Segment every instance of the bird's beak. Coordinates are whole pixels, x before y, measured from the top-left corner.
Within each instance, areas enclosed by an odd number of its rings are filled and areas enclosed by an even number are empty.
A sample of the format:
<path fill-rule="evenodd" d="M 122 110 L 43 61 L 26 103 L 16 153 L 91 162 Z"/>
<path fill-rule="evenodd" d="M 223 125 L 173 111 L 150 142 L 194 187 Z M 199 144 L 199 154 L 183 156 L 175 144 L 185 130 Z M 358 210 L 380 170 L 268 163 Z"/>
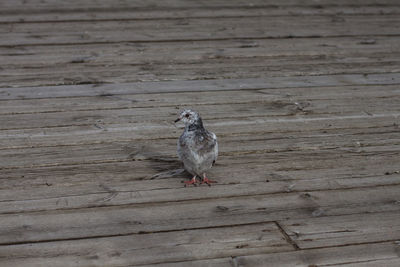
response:
<path fill-rule="evenodd" d="M 176 122 L 180 121 L 180 118 L 178 118 L 173 122 L 178 123 Z"/>

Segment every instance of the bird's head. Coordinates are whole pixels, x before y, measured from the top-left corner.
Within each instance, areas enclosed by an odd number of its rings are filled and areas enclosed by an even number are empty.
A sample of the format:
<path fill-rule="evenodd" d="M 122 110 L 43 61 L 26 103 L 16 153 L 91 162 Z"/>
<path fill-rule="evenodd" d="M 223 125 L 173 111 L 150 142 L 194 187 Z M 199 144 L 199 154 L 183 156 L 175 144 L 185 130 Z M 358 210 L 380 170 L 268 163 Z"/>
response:
<path fill-rule="evenodd" d="M 198 113 L 195 111 L 188 109 L 186 109 L 182 111 L 179 116 L 175 121 L 175 123 L 179 121 L 182 121 L 185 125 L 185 126 L 193 124 L 199 121 L 200 117 Z"/>

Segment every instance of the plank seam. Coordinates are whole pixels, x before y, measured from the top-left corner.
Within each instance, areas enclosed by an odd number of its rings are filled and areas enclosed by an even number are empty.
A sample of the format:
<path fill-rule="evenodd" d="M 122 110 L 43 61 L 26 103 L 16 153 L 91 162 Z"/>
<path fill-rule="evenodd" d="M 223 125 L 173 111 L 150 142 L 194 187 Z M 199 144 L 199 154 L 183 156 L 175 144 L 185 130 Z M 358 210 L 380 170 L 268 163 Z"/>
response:
<path fill-rule="evenodd" d="M 357 246 L 373 244 L 383 244 L 388 243 L 388 244 L 393 242 L 393 240 L 386 240 L 388 241 L 367 242 L 363 243 L 355 244 L 344 245 L 343 247 L 350 246 Z M 211 258 L 214 259 L 232 259 L 232 266 L 234 267 L 238 267 L 237 259 L 241 257 L 242 256 L 234 256 L 230 258 L 226 257 L 216 258 Z M 300 250 L 312 250 L 327 249 L 337 247 L 335 246 L 328 246 L 324 247 L 320 247 L 303 249 Z M 182 260 L 184 261 L 179 261 L 169 262 L 172 263 L 188 263 L 188 266 L 191 265 L 189 264 L 195 260 Z M 343 265 L 340 263 L 338 264 L 319 264 L 318 266 L 338 266 Z M 274 254 L 287 253 L 296 253 L 296 251 L 283 251 L 279 252 L 273 252 Z M 398 257 L 387 257 L 389 258 L 376 259 L 379 261 L 385 260 L 387 259 L 391 260 L 392 259 L 398 259 Z M 147 267 L 154 266 L 154 264 L 142 264 L 138 266 Z M 243 255 L 243 257 L 250 256 L 264 255 L 262 254 L 245 254 L 247 255 Z M 349 262 L 346 264 L 353 263 L 358 263 L 358 261 L 354 262 Z M 121 267 L 129 267 L 126 265 L 121 265 L 123 266 L 118 266 Z M 208 259 L 200 259 L 196 261 L 206 260 Z M 309 267 L 314 266 L 318 267 L 315 265 L 308 265 Z M 365 261 L 360 261 L 360 263 L 361 263 Z"/>
<path fill-rule="evenodd" d="M 147 21 L 177 21 L 191 19 L 218 19 L 249 18 L 259 18 L 266 17 L 270 18 L 273 17 L 277 18 L 294 17 L 304 17 L 304 14 L 298 13 L 299 14 L 294 13 L 290 14 L 277 14 L 255 15 L 234 15 L 212 16 L 204 16 L 182 17 L 159 17 L 153 18 L 149 17 L 137 18 L 125 18 L 103 19 L 90 18 L 84 19 L 58 20 L 28 20 L 0 21 L 0 25 L 19 24 L 35 24 L 58 23 L 66 23 L 93 22 L 91 21 L 100 22 L 124 22 Z M 322 13 L 308 13 L 307 16 L 310 17 L 329 17 L 338 16 L 343 17 L 350 16 L 354 17 L 371 16 L 385 15 L 386 16 L 398 16 L 400 13 L 394 12 L 388 11 L 390 12 L 370 12 L 345 14 L 329 13 L 324 14 Z M 264 7 L 258 7 L 257 10 Z M 56 11 L 48 11 L 51 12 L 58 12 Z M 215 9 L 214 7 L 209 9 Z M 83 13 L 89 13 L 84 11 Z M 228 9 L 227 8 L 223 7 L 224 9 Z M 234 8 L 236 9 L 240 9 L 240 8 Z M 235 9 L 233 8 L 229 8 L 230 9 Z"/>
<path fill-rule="evenodd" d="M 116 41 L 93 42 L 65 43 L 32 43 L 10 44 L 4 44 L 0 45 L 0 48 L 11 48 L 33 46 L 57 46 L 61 45 L 65 46 L 70 45 L 82 45 L 105 44 L 111 44 L 134 43 L 159 43 L 163 42 L 167 43 L 176 42 L 178 43 L 183 42 L 198 42 L 205 41 L 203 42 L 216 41 L 221 41 L 244 40 L 258 40 L 281 39 L 304 39 L 311 38 L 309 39 L 322 38 L 338 38 L 361 37 L 399 37 L 400 34 L 395 33 L 391 34 L 370 34 L 354 35 L 348 34 L 326 35 L 318 35 L 296 36 L 292 35 L 272 36 L 260 37 L 252 36 L 217 38 L 208 38 L 210 39 L 202 38 L 171 39 L 145 40 L 138 40 Z"/>
<path fill-rule="evenodd" d="M 149 234 L 162 233 L 177 232 L 197 230 L 208 229 L 235 227 L 255 225 L 268 224 L 273 224 L 273 221 L 263 221 L 261 222 L 257 222 L 238 224 L 231 224 L 212 226 L 199 227 L 175 229 L 169 230 L 145 231 L 138 231 L 120 234 L 106 235 L 101 235 L 82 237 L 71 238 L 53 239 L 40 240 L 28 241 L 22 241 L 14 242 L 0 243 L 0 247 L 3 246 L 9 246 L 29 244 L 45 243 L 54 242 L 67 241 L 71 241 L 91 239 L 101 238 L 116 237 L 124 236 Z"/>
<path fill-rule="evenodd" d="M 326 264 L 318 265 L 321 266 L 338 266 L 351 264 L 364 263 L 378 262 L 383 261 L 395 259 L 397 259 L 400 257 L 388 257 L 386 258 L 381 258 L 368 260 L 354 261 L 344 262 L 340 263 Z M 382 264 L 381 266 L 383 266 Z"/>

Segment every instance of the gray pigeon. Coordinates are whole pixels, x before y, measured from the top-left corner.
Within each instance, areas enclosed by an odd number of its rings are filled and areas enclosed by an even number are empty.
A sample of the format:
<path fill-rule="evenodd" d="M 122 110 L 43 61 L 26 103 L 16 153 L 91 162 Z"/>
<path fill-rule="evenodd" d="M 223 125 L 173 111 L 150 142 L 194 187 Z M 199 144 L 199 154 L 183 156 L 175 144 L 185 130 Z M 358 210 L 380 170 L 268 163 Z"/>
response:
<path fill-rule="evenodd" d="M 179 158 L 183 163 L 186 170 L 194 176 L 190 181 L 185 181 L 185 186 L 191 184 L 196 185 L 196 176 L 202 177 L 201 184 L 205 183 L 209 185 L 216 182 L 208 179 L 205 172 L 213 166 L 218 156 L 218 146 L 217 139 L 215 134 L 206 130 L 203 125 L 202 120 L 198 113 L 196 111 L 185 109 L 180 114 L 178 118 L 175 122 L 181 121 L 184 123 L 185 127 L 184 131 L 180 137 L 177 144 L 177 150 Z"/>

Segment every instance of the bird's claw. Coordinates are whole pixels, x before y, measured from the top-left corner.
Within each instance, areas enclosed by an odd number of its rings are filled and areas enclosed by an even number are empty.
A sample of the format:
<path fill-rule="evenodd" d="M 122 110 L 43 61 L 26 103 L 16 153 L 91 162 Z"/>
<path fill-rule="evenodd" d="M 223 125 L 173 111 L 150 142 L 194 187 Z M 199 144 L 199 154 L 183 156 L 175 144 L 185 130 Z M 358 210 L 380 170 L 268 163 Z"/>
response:
<path fill-rule="evenodd" d="M 211 180 L 210 180 L 207 178 L 203 178 L 203 179 L 201 183 L 202 184 L 208 184 L 206 185 L 211 186 L 212 183 L 217 183 L 217 181 Z"/>
<path fill-rule="evenodd" d="M 197 186 L 196 182 L 197 184 L 198 181 L 194 178 L 193 178 L 189 181 L 183 181 L 185 187 L 189 185 L 192 185 Z"/>
<path fill-rule="evenodd" d="M 197 180 L 194 178 L 190 179 L 192 180 L 186 181 L 181 181 L 184 183 L 184 187 L 186 187 L 190 185 L 197 186 L 196 182 L 197 183 L 202 184 L 208 184 L 206 185 L 211 186 L 212 183 L 217 183 L 217 181 L 211 180 L 210 181 L 207 177 L 203 178 L 201 182 Z"/>

